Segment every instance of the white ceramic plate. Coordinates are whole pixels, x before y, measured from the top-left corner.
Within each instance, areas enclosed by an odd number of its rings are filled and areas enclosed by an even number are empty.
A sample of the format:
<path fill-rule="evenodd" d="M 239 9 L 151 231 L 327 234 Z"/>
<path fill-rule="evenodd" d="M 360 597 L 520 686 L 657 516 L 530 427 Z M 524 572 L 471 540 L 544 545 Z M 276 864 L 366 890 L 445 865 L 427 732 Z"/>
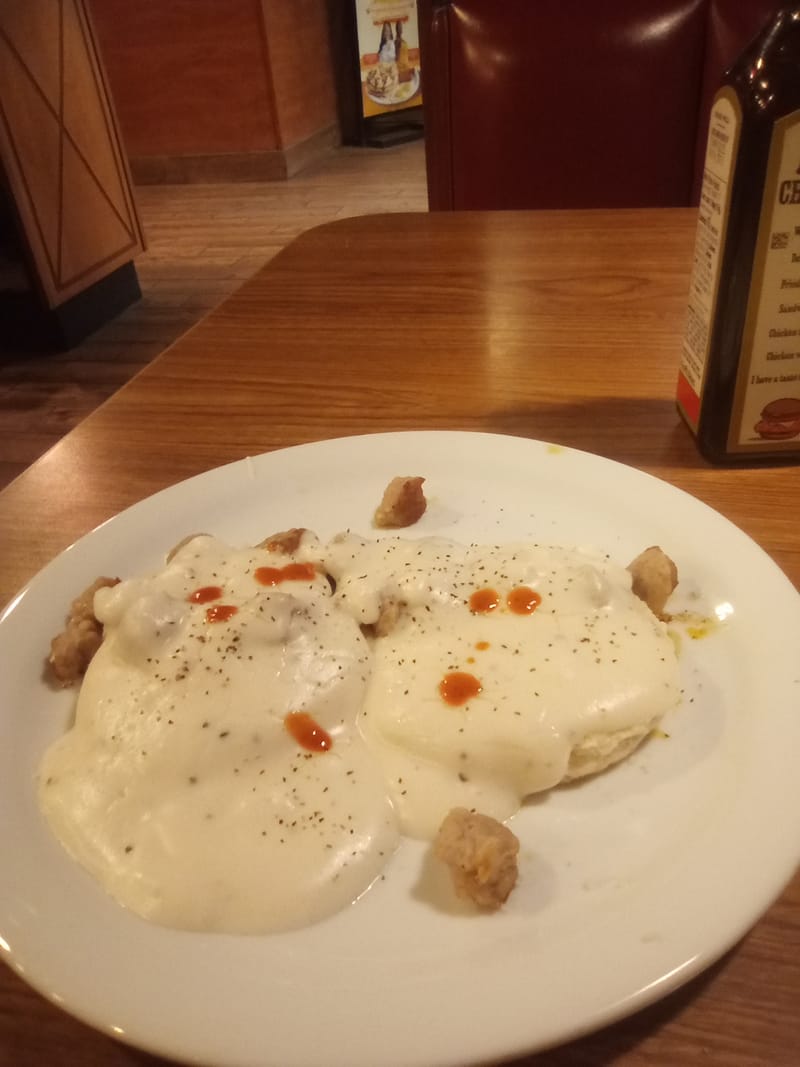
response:
<path fill-rule="evenodd" d="M 7 961 L 44 995 L 99 1029 L 162 1055 L 223 1067 L 429 1067 L 480 1062 L 546 1048 L 632 1012 L 686 982 L 736 942 L 777 896 L 796 868 L 800 838 L 800 780 L 797 776 L 800 597 L 770 559 L 737 528 L 695 499 L 645 474 L 585 453 L 509 437 L 458 433 L 411 433 L 334 440 L 267 454 L 206 473 L 144 501 L 97 529 L 49 565 L 7 611 L 0 625 L 0 943 Z M 425 860 L 421 845 L 404 844 L 383 881 L 347 911 L 301 932 L 263 937 L 207 936 L 152 927 L 115 904 L 63 853 L 37 812 L 33 779 L 41 752 L 68 725 L 75 694 L 53 693 L 41 680 L 43 656 L 73 594 L 99 573 L 138 573 L 160 564 L 164 551 L 188 532 L 208 531 L 244 544 L 291 525 L 307 525 L 326 537 L 347 526 L 369 535 L 371 513 L 390 477 L 400 473 L 424 475 L 431 506 L 411 535 L 441 534 L 459 539 L 508 540 L 522 537 L 605 548 L 622 563 L 653 542 L 663 545 L 679 563 L 683 606 L 725 618 L 702 640 L 683 639 L 684 704 L 665 724 L 666 732 L 608 774 L 529 804 L 513 822 L 523 845 L 520 883 L 501 914 L 446 913 L 432 906 L 419 886 Z"/>

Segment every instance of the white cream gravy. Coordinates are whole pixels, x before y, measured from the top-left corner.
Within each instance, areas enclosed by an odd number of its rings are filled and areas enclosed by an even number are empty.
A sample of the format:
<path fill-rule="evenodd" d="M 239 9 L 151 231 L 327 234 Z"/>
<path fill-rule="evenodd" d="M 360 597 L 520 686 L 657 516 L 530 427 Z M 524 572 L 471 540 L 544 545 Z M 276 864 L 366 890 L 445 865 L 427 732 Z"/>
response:
<path fill-rule="evenodd" d="M 451 806 L 464 805 L 505 820 L 526 796 L 564 780 L 576 745 L 589 757 L 627 737 L 637 743 L 679 699 L 676 653 L 664 627 L 631 592 L 629 572 L 607 560 L 570 549 L 530 545 L 467 546 L 439 539 L 368 541 L 348 533 L 323 546 L 308 532 L 292 560 L 318 565 L 317 573 L 267 586 L 257 581 L 258 568 L 284 568 L 288 557 L 260 549 L 233 549 L 205 535 L 184 545 L 162 572 L 97 592 L 94 609 L 105 628 L 104 642 L 83 680 L 73 728 L 46 753 L 40 771 L 40 801 L 46 817 L 66 848 L 116 899 L 143 917 L 170 927 L 257 934 L 311 923 L 348 905 L 383 871 L 402 833 L 430 839 Z M 287 726 L 300 711 L 331 741 L 324 749 L 305 748 Z M 441 687 L 454 673 L 478 685 L 478 691 L 455 705 L 443 697 Z M 398 605 L 394 623 L 385 637 L 363 636 L 391 603 Z M 535 606 L 519 615 L 508 596 L 520 588 L 535 597 Z M 498 603 L 490 610 L 476 610 L 472 595 L 491 592 Z M 191 597 L 219 589 L 220 595 L 196 604 Z M 333 596 L 324 570 L 337 580 Z"/>
<path fill-rule="evenodd" d="M 74 727 L 47 752 L 40 773 L 40 799 L 46 817 L 65 846 L 119 901 L 146 918 L 171 927 L 249 933 L 288 928 L 310 923 L 349 904 L 380 874 L 397 843 L 396 820 L 379 769 L 355 726 L 369 668 L 369 651 L 357 625 L 343 612 L 333 609 L 329 584 L 324 575 L 265 588 L 253 578 L 256 567 L 285 565 L 287 559 L 259 549 L 234 550 L 210 537 L 198 537 L 182 548 L 161 573 L 100 591 L 94 605 L 105 626 L 105 640 L 89 667 L 79 695 Z M 284 716 L 300 711 L 308 713 L 333 739 L 329 750 L 313 752 L 300 746 L 285 727 Z M 239 607 L 230 620 L 207 623 L 206 611 L 217 604 Z M 186 601 L 194 591 L 221 586 L 222 597 L 198 605 Z"/>

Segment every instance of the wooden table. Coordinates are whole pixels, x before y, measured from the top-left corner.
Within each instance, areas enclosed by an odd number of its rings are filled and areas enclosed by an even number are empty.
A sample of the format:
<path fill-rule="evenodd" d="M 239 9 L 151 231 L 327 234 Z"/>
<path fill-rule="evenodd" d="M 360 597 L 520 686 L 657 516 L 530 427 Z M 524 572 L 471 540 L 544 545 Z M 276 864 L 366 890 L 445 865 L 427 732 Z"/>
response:
<path fill-rule="evenodd" d="M 800 587 L 800 472 L 797 467 L 733 470 L 712 468 L 699 457 L 673 402 L 694 229 L 693 210 L 390 215 L 347 220 L 307 232 L 0 494 L 0 602 L 5 602 L 50 558 L 101 521 L 148 494 L 229 460 L 297 443 L 358 433 L 421 428 L 480 430 L 544 439 L 592 451 L 646 470 L 703 499 L 753 537 Z M 796 877 L 777 903 L 738 947 L 707 973 L 660 1003 L 617 1025 L 526 1063 L 658 1065 L 800 1063 L 800 877 Z M 158 1061 L 85 1028 L 33 993 L 7 968 L 0 968 L 0 1064 L 18 1067 L 152 1064 Z"/>

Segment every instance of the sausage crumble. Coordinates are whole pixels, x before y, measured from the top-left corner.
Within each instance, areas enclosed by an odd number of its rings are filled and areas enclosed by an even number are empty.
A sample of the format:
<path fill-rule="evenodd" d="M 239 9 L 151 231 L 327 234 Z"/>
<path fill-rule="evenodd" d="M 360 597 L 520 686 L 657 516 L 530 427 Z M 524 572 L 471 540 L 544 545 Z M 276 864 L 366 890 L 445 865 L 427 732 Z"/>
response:
<path fill-rule="evenodd" d="M 632 590 L 635 595 L 645 602 L 653 613 L 663 621 L 668 621 L 670 616 L 664 612 L 667 601 L 678 584 L 678 574 L 676 565 L 659 546 L 650 546 L 637 556 L 627 567 L 632 576 Z"/>
<path fill-rule="evenodd" d="M 496 910 L 506 901 L 516 883 L 518 875 L 517 859 L 520 843 L 516 835 L 503 824 L 491 817 L 462 808 L 453 808 L 443 820 L 434 843 L 434 854 L 449 867 L 455 891 L 461 897 L 471 900 L 482 908 Z"/>
<path fill-rule="evenodd" d="M 410 526 L 417 522 L 425 512 L 427 503 L 422 487 L 425 479 L 421 477 L 399 476 L 392 479 L 385 489 L 382 500 L 374 514 L 374 525 L 379 528 L 398 528 Z"/>
<path fill-rule="evenodd" d="M 49 660 L 51 672 L 62 687 L 72 686 L 81 679 L 102 641 L 103 627 L 94 614 L 94 594 L 100 588 L 111 587 L 119 583 L 120 578 L 99 577 L 72 602 L 65 629 L 52 639 Z"/>

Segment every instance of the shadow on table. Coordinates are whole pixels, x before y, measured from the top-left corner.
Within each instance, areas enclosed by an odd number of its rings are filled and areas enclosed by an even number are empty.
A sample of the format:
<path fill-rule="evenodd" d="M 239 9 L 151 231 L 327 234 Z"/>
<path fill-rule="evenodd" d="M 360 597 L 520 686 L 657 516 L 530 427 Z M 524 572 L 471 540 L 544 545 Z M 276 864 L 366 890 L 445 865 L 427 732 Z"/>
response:
<path fill-rule="evenodd" d="M 0 289 L 0 357 L 8 353 L 14 356 L 48 353 L 58 349 L 57 336 L 51 324 L 43 313 L 40 304 L 32 292 L 9 289 Z"/>
<path fill-rule="evenodd" d="M 484 430 L 546 441 L 592 452 L 632 466 L 666 466 L 684 469 L 708 468 L 709 464 L 698 452 L 692 435 L 678 413 L 673 400 L 647 398 L 612 397 L 565 402 L 538 400 L 527 407 L 494 411 L 482 419 Z"/>
<path fill-rule="evenodd" d="M 697 977 L 662 1000 L 617 1023 L 549 1051 L 508 1062 L 508 1067 L 605 1067 L 612 1064 L 664 1026 L 675 1021 L 705 989 L 725 967 L 731 953 Z"/>

